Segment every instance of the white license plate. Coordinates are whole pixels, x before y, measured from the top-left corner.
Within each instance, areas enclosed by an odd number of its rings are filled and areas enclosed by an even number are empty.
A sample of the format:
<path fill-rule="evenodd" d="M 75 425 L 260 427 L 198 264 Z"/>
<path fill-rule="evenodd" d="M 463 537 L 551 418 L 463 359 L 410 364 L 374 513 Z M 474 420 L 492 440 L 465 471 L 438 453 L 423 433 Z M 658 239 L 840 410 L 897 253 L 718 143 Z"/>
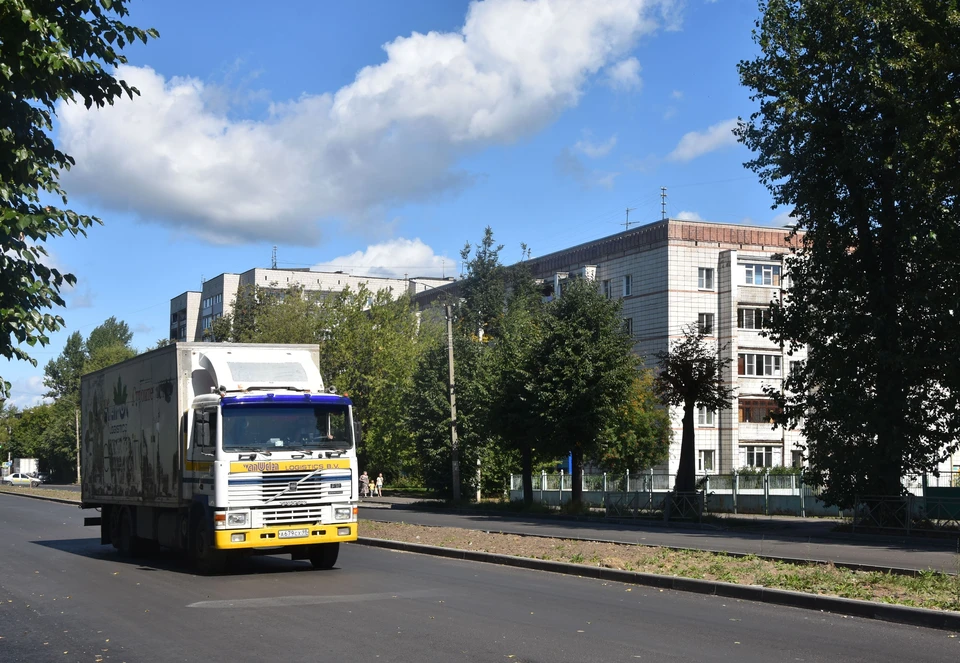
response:
<path fill-rule="evenodd" d="M 280 530 L 278 534 L 278 538 L 282 539 L 295 538 L 307 537 L 309 533 L 309 529 L 293 529 L 291 530 Z"/>

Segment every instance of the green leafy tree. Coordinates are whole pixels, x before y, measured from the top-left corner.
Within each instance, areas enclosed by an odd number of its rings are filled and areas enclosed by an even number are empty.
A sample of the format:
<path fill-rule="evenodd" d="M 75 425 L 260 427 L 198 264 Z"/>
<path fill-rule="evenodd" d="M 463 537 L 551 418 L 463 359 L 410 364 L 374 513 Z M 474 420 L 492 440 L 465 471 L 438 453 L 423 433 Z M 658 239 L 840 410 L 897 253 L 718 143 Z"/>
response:
<path fill-rule="evenodd" d="M 703 407 L 713 411 L 729 408 L 732 391 L 723 382 L 722 375 L 724 368 L 730 363 L 730 359 L 721 359 L 715 346 L 705 342 L 704 333 L 694 324 L 685 328 L 683 338 L 666 351 L 657 353 L 659 369 L 654 382 L 655 393 L 665 406 L 678 406 L 683 408 L 681 451 L 675 486 L 676 492 L 693 492 L 696 487 L 695 408 Z"/>
<path fill-rule="evenodd" d="M 465 263 L 466 274 L 460 285 L 462 298 L 457 310 L 457 319 L 467 334 L 497 336 L 499 321 L 504 313 L 507 281 L 505 270 L 499 259 L 499 253 L 504 245 L 495 245 L 492 229 L 488 226 L 480 243 L 472 248 L 469 241 L 461 251 L 461 256 Z"/>
<path fill-rule="evenodd" d="M 521 264 L 510 271 L 511 292 L 497 338 L 491 350 L 491 363 L 494 379 L 489 412 L 489 426 L 502 442 L 505 452 L 519 453 L 525 506 L 531 506 L 533 501 L 532 475 L 537 456 L 536 452 L 541 430 L 539 411 L 535 409 L 536 398 L 534 377 L 538 370 L 536 363 L 536 352 L 539 347 L 543 330 L 544 305 L 528 270 Z"/>
<path fill-rule="evenodd" d="M 86 345 L 81 333 L 75 331 L 69 335 L 62 352 L 57 358 L 49 361 L 44 370 L 45 375 L 44 384 L 49 390 L 44 396 L 58 400 L 66 398 L 77 399 L 80 386 L 80 378 L 84 371 L 84 365 L 87 358 Z"/>
<path fill-rule="evenodd" d="M 534 376 L 535 408 L 542 418 L 542 438 L 554 456 L 572 455 L 573 473 L 572 504 L 582 504 L 582 478 L 585 459 L 600 457 L 605 435 L 627 396 L 639 365 L 639 360 L 632 352 L 633 341 L 624 328 L 619 301 L 609 300 L 600 293 L 595 282 L 583 278 L 566 282 L 561 296 L 549 302 L 542 339 L 535 354 L 535 365 L 539 368 Z"/>
<path fill-rule="evenodd" d="M 413 375 L 423 350 L 423 334 L 407 296 L 403 295 L 395 300 L 390 292 L 383 290 L 373 293 L 364 285 L 355 292 L 348 288 L 326 300 L 322 310 L 320 351 L 322 372 L 329 383 L 350 396 L 363 429 L 362 444 L 360 452 L 361 461 L 378 472 L 383 472 L 388 480 L 420 473 L 414 454 L 412 434 L 406 424 L 405 409 L 407 392 L 413 388 Z"/>
<path fill-rule="evenodd" d="M 86 341 L 86 350 L 88 355 L 92 355 L 102 348 L 117 346 L 130 347 L 133 335 L 126 322 L 112 316 L 91 331 Z"/>
<path fill-rule="evenodd" d="M 405 412 L 406 425 L 412 431 L 424 485 L 441 495 L 453 495 L 450 403 L 448 397 L 448 352 L 446 335 L 431 342 L 414 374 L 413 385 Z M 487 458 L 490 451 L 490 432 L 487 427 L 487 405 L 490 401 L 490 380 L 492 373 L 485 361 L 484 346 L 473 337 L 462 334 L 454 334 L 454 346 L 456 381 L 457 425 L 460 467 L 460 493 L 467 496 L 472 485 L 477 458 Z"/>
<path fill-rule="evenodd" d="M 667 459 L 672 436 L 672 428 L 668 411 L 662 407 L 655 392 L 653 372 L 645 368 L 634 379 L 625 398 L 618 411 L 618 416 L 614 417 L 605 434 L 606 442 L 597 461 L 606 471 L 618 474 L 651 468 Z"/>
<path fill-rule="evenodd" d="M 138 91 L 106 71 L 127 60 L 119 51 L 130 42 L 158 36 L 156 32 L 128 26 L 117 19 L 127 15 L 126 0 L 100 1 L 86 0 L 58 3 L 41 0 L 19 0 L 0 3 L 0 102 L 0 115 L 3 119 L 0 134 L 0 346 L 0 356 L 37 363 L 23 347 L 48 344 L 48 334 L 63 328 L 63 318 L 44 311 L 65 304 L 60 292 L 64 284 L 76 284 L 76 277 L 44 264 L 47 253 L 42 243 L 53 237 L 83 235 L 98 219 L 50 204 L 41 197 L 59 198 L 65 206 L 67 198 L 59 183 L 60 172 L 73 166 L 74 160 L 55 146 L 51 135 L 57 102 L 84 103 L 87 108 L 109 104 L 125 94 L 131 97 Z M 10 383 L 0 379 L 0 397 L 9 394 Z"/>
<path fill-rule="evenodd" d="M 771 0 L 761 5 L 763 14 L 753 35 L 761 54 L 738 65 L 742 83 L 751 89 L 760 109 L 737 127 L 738 139 L 756 153 L 748 164 L 769 188 L 776 204 L 792 207 L 798 248 L 786 260 L 791 281 L 782 302 L 774 306 L 771 336 L 793 350 L 806 346 L 808 354 L 801 370 L 791 373 L 778 397 L 783 409 L 782 423 L 799 427 L 806 439 L 810 481 L 825 486 L 824 499 L 848 507 L 857 495 L 899 495 L 902 474 L 929 471 L 957 445 L 960 411 L 960 371 L 956 370 L 960 338 L 956 292 L 960 292 L 960 227 L 957 155 L 960 151 L 960 14 L 956 0 L 855 0 L 839 3 L 822 0 Z"/>
<path fill-rule="evenodd" d="M 137 351 L 127 346 L 119 345 L 110 345 L 98 348 L 91 353 L 87 359 L 84 366 L 84 373 L 90 373 L 113 365 L 134 357 L 138 354 Z"/>

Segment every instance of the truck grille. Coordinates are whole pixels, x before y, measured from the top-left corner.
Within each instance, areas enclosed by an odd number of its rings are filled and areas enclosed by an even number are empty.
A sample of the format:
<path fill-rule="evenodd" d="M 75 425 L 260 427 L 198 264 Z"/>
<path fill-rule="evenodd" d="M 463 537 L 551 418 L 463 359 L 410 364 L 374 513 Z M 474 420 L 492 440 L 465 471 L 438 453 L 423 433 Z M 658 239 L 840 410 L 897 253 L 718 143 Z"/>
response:
<path fill-rule="evenodd" d="M 305 503 L 312 504 L 350 499 L 351 494 L 352 476 L 350 472 L 338 469 L 320 471 L 311 476 L 309 472 L 292 472 L 246 473 L 238 475 L 231 475 L 228 480 L 228 495 L 231 507 L 260 506 L 276 507 L 280 510 L 305 506 Z"/>
<path fill-rule="evenodd" d="M 312 507 L 295 507 L 283 509 L 265 509 L 261 511 L 262 522 L 262 526 L 267 527 L 279 524 L 294 523 L 317 523 L 322 521 L 323 511 L 323 507 L 316 506 Z"/>

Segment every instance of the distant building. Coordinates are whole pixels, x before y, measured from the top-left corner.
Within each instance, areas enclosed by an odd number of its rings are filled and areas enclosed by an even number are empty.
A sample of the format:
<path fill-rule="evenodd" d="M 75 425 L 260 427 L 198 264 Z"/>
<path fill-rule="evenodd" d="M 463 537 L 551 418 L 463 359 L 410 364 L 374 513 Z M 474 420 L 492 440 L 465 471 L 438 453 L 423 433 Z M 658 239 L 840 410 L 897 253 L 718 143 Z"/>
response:
<path fill-rule="evenodd" d="M 767 306 L 780 295 L 784 276 L 782 259 L 789 250 L 787 229 L 666 219 L 526 261 L 533 276 L 541 282 L 547 299 L 558 295 L 569 278 L 593 279 L 608 298 L 622 299 L 624 324 L 635 340 L 634 350 L 645 358 L 649 368 L 656 365 L 655 355 L 682 337 L 685 326 L 698 325 L 719 345 L 722 357 L 731 360 L 724 380 L 735 389 L 730 408 L 719 412 L 703 411 L 696 412 L 697 471 L 702 474 L 725 473 L 744 467 L 766 467 L 800 464 L 800 432 L 773 428 L 769 419 L 775 403 L 763 393 L 764 386 L 778 386 L 806 352 L 788 356 L 785 349 L 759 333 L 768 323 Z M 675 474 L 679 465 L 682 411 L 674 407 L 671 412 L 675 430 L 668 463 L 661 468 Z M 415 296 L 414 301 L 423 306 L 447 292 L 455 296 L 460 284 L 456 283 Z"/>
<path fill-rule="evenodd" d="M 240 274 L 225 273 L 204 282 L 201 291 L 187 291 L 170 300 L 170 339 L 184 341 L 203 341 L 205 332 L 217 318 L 231 313 L 237 294 L 245 287 L 255 285 L 268 290 L 284 291 L 293 286 L 300 286 L 306 292 L 337 293 L 348 287 L 355 292 L 363 284 L 372 292 L 389 291 L 395 299 L 405 292 L 415 293 L 448 284 L 453 279 L 419 277 L 408 279 L 353 275 L 340 272 L 318 272 L 305 269 L 278 269 L 254 268 Z"/>

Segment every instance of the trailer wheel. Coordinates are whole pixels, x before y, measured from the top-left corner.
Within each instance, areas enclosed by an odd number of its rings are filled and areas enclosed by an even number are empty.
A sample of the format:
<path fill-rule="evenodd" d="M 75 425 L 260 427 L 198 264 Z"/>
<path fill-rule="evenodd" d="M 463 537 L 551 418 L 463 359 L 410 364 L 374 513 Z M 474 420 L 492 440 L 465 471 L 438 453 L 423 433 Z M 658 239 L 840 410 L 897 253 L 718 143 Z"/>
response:
<path fill-rule="evenodd" d="M 200 512 L 196 511 L 192 514 L 190 532 L 189 550 L 192 561 L 199 571 L 212 574 L 222 572 L 224 568 L 225 557 L 223 552 L 212 547 L 212 533 L 206 520 Z"/>
<path fill-rule="evenodd" d="M 136 557 L 142 554 L 141 540 L 136 535 L 134 530 L 133 519 L 130 513 L 130 509 L 126 507 L 121 507 L 119 511 L 117 533 L 117 538 L 114 545 L 123 557 Z"/>
<path fill-rule="evenodd" d="M 324 570 L 333 568 L 338 558 L 340 543 L 327 543 L 325 544 L 319 544 L 312 546 L 309 555 L 310 561 L 314 568 Z"/>

